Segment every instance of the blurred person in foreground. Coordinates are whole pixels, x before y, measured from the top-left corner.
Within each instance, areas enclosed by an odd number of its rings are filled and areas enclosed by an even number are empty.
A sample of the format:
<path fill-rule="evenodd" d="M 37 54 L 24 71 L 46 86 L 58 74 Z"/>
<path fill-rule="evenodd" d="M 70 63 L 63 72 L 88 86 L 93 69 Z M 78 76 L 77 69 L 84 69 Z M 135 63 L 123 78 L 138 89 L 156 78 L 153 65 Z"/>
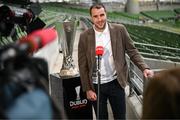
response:
<path fill-rule="evenodd" d="M 133 43 L 125 27 L 121 24 L 112 24 L 107 22 L 107 13 L 105 8 L 103 4 L 99 3 L 93 4 L 90 8 L 90 15 L 93 23 L 92 27 L 82 33 L 81 33 L 79 42 L 78 47 L 78 59 L 81 81 L 83 90 L 86 92 L 87 97 L 92 103 L 95 109 L 96 114 L 97 112 L 97 91 L 98 89 L 97 85 L 98 83 L 96 71 L 97 71 L 96 67 L 96 56 L 95 52 L 97 46 L 101 46 L 105 49 L 101 59 L 101 74 L 100 97 L 100 114 L 99 119 L 108 119 L 107 100 L 109 100 L 113 113 L 114 119 L 125 119 L 126 108 L 125 97 L 125 93 L 124 89 L 128 78 L 128 66 L 126 62 L 126 58 L 125 53 L 127 53 L 132 61 L 134 62 L 143 73 L 145 77 L 152 76 L 153 72 L 149 67 L 149 66 L 145 64 L 141 56 L 138 52 Z"/>
<path fill-rule="evenodd" d="M 152 79 L 151 77 L 147 85 L 147 88 L 145 88 L 143 100 L 143 112 L 142 119 L 180 119 L 180 68 L 172 68 L 172 69 L 161 71 L 163 72 L 157 73 Z"/>

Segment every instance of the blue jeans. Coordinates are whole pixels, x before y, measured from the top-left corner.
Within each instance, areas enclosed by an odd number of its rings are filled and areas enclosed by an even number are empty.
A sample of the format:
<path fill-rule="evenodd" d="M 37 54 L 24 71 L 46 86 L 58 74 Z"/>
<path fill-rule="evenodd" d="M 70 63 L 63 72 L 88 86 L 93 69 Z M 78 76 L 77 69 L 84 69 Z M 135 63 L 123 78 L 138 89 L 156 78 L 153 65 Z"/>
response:
<path fill-rule="evenodd" d="M 126 107 L 125 98 L 125 94 L 124 90 L 119 84 L 117 80 L 117 79 L 114 80 L 108 83 L 102 84 L 100 86 L 100 98 L 99 115 L 99 119 L 108 119 L 107 101 L 108 100 L 109 100 L 112 110 L 114 118 L 115 119 L 125 119 Z M 97 101 L 93 102 L 92 103 L 95 110 L 96 116 L 97 114 Z M 98 87 L 97 89 L 98 85 L 96 84 L 94 84 L 94 87 L 97 94 L 98 92 Z"/>

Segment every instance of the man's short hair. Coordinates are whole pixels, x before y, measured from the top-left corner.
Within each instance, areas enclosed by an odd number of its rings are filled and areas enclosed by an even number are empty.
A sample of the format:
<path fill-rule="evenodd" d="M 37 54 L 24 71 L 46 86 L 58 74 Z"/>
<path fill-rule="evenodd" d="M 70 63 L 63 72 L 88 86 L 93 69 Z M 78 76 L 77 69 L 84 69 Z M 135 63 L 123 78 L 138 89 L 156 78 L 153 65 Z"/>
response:
<path fill-rule="evenodd" d="M 92 5 L 89 10 L 90 15 L 92 15 L 91 11 L 92 11 L 93 8 L 100 9 L 100 8 L 104 8 L 104 9 L 106 13 L 106 9 L 105 6 L 101 3 L 96 3 Z"/>

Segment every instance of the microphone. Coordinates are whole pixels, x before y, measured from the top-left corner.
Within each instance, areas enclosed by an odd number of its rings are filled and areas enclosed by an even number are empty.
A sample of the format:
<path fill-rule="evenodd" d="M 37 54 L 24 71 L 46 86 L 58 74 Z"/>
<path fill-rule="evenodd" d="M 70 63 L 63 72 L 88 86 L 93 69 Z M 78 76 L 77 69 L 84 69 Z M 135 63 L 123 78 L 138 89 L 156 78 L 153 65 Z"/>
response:
<path fill-rule="evenodd" d="M 51 28 L 45 28 L 47 29 L 43 29 L 37 30 L 24 37 L 21 38 L 18 42 L 19 45 L 22 46 L 26 46 L 26 49 L 28 49 L 28 52 L 32 53 L 36 51 L 40 48 L 44 47 L 47 44 L 55 40 L 57 36 L 57 31 L 55 29 Z"/>
<path fill-rule="evenodd" d="M 103 46 L 97 46 L 96 49 L 96 55 L 98 56 L 102 56 L 104 52 L 104 50 Z"/>
<path fill-rule="evenodd" d="M 96 47 L 96 51 L 97 65 L 97 71 L 99 71 L 101 66 L 101 58 L 104 52 L 104 50 L 103 46 L 98 46 Z"/>
<path fill-rule="evenodd" d="M 104 52 L 104 50 L 103 46 L 97 46 L 96 49 L 96 53 L 97 59 L 96 63 L 97 65 L 97 69 L 96 67 L 97 71 L 98 85 L 97 101 L 97 118 L 99 118 L 99 114 L 100 110 L 99 107 L 100 109 L 100 91 L 101 77 L 101 58 Z"/>
<path fill-rule="evenodd" d="M 96 60 L 97 67 L 97 71 L 101 72 L 100 71 L 101 63 L 101 58 L 104 52 L 104 50 L 103 46 L 97 46 L 96 49 L 96 58 L 97 62 Z M 100 73 L 99 72 L 99 74 L 100 74 Z"/>

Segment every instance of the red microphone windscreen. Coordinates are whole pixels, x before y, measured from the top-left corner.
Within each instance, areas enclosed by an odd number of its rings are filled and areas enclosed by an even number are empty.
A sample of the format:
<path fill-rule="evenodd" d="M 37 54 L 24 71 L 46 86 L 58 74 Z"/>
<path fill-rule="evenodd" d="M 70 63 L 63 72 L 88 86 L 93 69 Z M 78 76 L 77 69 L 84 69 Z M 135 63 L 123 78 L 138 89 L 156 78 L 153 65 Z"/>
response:
<path fill-rule="evenodd" d="M 103 46 L 97 46 L 96 49 L 96 55 L 98 56 L 102 56 L 104 51 L 104 50 Z"/>

